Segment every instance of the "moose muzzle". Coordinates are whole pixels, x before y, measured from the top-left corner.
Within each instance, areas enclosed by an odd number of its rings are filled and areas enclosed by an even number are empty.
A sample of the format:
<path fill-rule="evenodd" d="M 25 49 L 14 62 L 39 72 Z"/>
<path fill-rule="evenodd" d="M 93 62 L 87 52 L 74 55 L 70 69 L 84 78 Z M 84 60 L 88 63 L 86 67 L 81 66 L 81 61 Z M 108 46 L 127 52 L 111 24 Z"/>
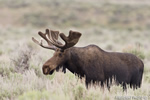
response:
<path fill-rule="evenodd" d="M 50 66 L 47 66 L 43 65 L 42 70 L 43 70 L 43 74 L 47 75 L 50 74 L 50 75 L 53 74 L 54 70 L 52 66 L 54 65 Z"/>

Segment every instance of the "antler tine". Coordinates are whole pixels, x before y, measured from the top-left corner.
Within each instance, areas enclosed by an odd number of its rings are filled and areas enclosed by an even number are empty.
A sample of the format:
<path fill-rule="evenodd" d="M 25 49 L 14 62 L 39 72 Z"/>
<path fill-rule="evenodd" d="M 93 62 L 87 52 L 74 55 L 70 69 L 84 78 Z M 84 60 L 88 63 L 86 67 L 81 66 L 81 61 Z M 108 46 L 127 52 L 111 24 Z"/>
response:
<path fill-rule="evenodd" d="M 49 28 L 48 30 L 47 28 L 45 33 L 39 32 L 37 33 L 44 39 L 45 39 L 48 44 L 48 46 L 43 45 L 42 41 L 40 42 L 35 39 L 32 37 L 33 42 L 34 42 L 44 48 L 55 50 L 56 50 L 56 47 L 52 45 L 52 44 L 48 39 L 46 36 L 47 33 L 49 33 Z"/>
<path fill-rule="evenodd" d="M 47 37 L 48 35 L 49 42 L 54 45 L 56 43 L 58 43 L 62 45 L 63 44 L 59 42 L 58 39 L 59 31 L 55 31 L 49 30 L 51 31 L 47 30 L 46 29 L 46 33 L 45 33 Z"/>
<path fill-rule="evenodd" d="M 49 49 L 56 50 L 56 47 L 52 46 L 47 46 L 43 45 L 42 40 L 40 41 L 42 42 L 37 41 L 36 39 L 32 37 L 33 42 L 34 42 L 44 48 Z"/>
<path fill-rule="evenodd" d="M 63 47 L 62 43 L 60 44 L 59 45 L 57 41 L 56 43 L 56 41 L 52 35 L 52 34 L 51 30 L 50 33 L 48 35 L 50 40 L 52 44 L 59 48 L 62 48 Z M 60 42 L 59 41 L 59 43 L 60 43 Z"/>
<path fill-rule="evenodd" d="M 50 38 L 55 42 L 57 42 L 59 34 L 59 31 L 52 31 L 51 29 L 50 33 L 47 33 L 48 37 Z M 51 37 L 50 35 L 51 33 Z"/>
<path fill-rule="evenodd" d="M 52 31 L 51 29 L 51 36 L 52 40 L 58 44 L 63 45 L 62 43 L 58 41 L 59 31 Z"/>
<path fill-rule="evenodd" d="M 46 36 L 46 32 L 45 34 L 41 32 L 38 32 L 39 35 L 44 39 L 45 39 L 49 46 L 50 44 L 51 46 L 51 44 L 47 38 Z"/>
<path fill-rule="evenodd" d="M 52 43 L 56 41 L 52 38 L 51 33 L 52 30 L 48 31 L 47 30 L 46 34 L 48 37 L 51 43 L 54 44 Z"/>

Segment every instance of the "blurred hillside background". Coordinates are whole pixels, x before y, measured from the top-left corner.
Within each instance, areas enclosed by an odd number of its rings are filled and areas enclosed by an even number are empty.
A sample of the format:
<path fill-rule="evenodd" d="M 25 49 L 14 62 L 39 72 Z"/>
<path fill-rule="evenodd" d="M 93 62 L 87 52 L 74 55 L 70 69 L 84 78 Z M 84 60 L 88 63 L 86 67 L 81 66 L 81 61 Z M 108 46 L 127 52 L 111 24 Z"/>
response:
<path fill-rule="evenodd" d="M 0 0 L 0 100 L 113 100 L 117 100 L 117 96 L 122 97 L 134 96 L 136 97 L 141 96 L 147 100 L 150 100 L 150 44 L 150 0 Z M 112 51 L 127 52 L 135 54 L 143 60 L 145 65 L 143 81 L 142 87 L 140 89 L 133 91 L 132 89 L 128 89 L 127 93 L 122 93 L 122 88 L 114 85 L 109 92 L 106 88 L 104 92 L 98 86 L 96 87 L 91 86 L 91 88 L 87 90 L 85 87 L 84 82 L 79 81 L 78 78 L 68 71 L 66 75 L 61 72 L 57 72 L 51 76 L 43 76 L 41 67 L 43 63 L 51 57 L 54 51 L 44 49 L 38 46 L 32 42 L 31 38 L 35 37 L 40 40 L 40 38 L 37 33 L 40 31 L 44 32 L 47 28 L 58 31 L 63 32 L 68 35 L 69 30 L 73 30 L 81 32 L 82 36 L 79 42 L 76 46 L 86 46 L 90 44 L 96 44 L 101 48 L 107 51 Z"/>

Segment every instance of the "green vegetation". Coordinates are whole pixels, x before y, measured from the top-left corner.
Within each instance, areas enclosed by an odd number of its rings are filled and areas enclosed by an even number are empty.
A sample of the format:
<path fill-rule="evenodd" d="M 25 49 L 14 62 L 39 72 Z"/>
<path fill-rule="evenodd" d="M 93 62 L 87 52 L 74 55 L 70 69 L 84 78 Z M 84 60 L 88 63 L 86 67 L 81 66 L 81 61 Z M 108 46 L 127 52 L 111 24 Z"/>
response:
<path fill-rule="evenodd" d="M 9 18 L 6 13 L 7 11 L 11 12 L 11 17 L 13 20 L 7 22 L 3 21 L 0 23 L 15 24 L 23 26 L 26 25 L 33 26 L 37 28 L 42 27 L 57 27 L 61 28 L 70 27 L 86 27 L 97 26 L 106 28 L 108 27 L 112 29 L 123 29 L 132 31 L 133 29 L 140 30 L 149 29 L 150 27 L 149 19 L 150 13 L 149 11 L 150 7 L 149 5 L 143 5 L 117 4 L 119 3 L 114 4 L 110 2 L 98 1 L 97 0 L 93 1 L 93 3 L 85 1 L 66 0 L 60 1 L 62 0 L 36 0 L 36 2 L 31 0 L 25 0 L 27 1 L 21 0 L 0 0 L 0 8 L 5 11 L 4 12 L 0 12 L 4 15 L 1 17 L 6 20 Z"/>
<path fill-rule="evenodd" d="M 144 60 L 145 58 L 144 52 L 140 49 L 140 46 L 136 48 L 130 47 L 124 49 L 123 52 L 130 53 L 131 53 L 135 55 L 141 59 Z"/>
<path fill-rule="evenodd" d="M 41 91 L 43 92 L 37 91 L 29 91 L 29 92 L 22 94 L 24 95 L 19 96 L 19 99 L 17 100 L 49 100 L 50 96 L 49 98 L 49 93 L 46 91 Z"/>
<path fill-rule="evenodd" d="M 145 3 L 138 0 L 130 0 L 135 3 L 127 2 L 115 2 L 115 0 L 106 0 L 108 1 L 100 0 L 88 0 L 84 1 L 78 0 L 33 0 L 0 0 L 0 7 L 1 11 L 0 22 L 0 79 L 0 100 L 116 100 L 120 97 L 133 97 L 144 96 L 145 100 L 149 100 L 150 90 L 149 91 L 150 83 L 150 39 L 150 24 L 149 20 L 150 14 L 150 2 Z M 128 87 L 128 91 L 125 93 L 122 92 L 122 88 L 119 86 L 113 85 L 109 92 L 106 87 L 103 89 L 98 86 L 91 86 L 87 90 L 85 86 L 84 80 L 85 79 L 81 80 L 76 76 L 67 70 L 67 73 L 65 74 L 61 72 L 56 72 L 52 75 L 45 76 L 42 72 L 42 67 L 43 63 L 49 59 L 53 55 L 53 51 L 41 48 L 32 42 L 31 38 L 34 37 L 40 40 L 40 38 L 36 32 L 40 31 L 44 32 L 46 28 L 57 30 L 64 32 L 67 36 L 69 30 L 75 30 L 79 31 L 83 34 L 79 42 L 76 46 L 85 46 L 91 44 L 95 44 L 107 51 L 116 51 L 132 53 L 143 60 L 145 66 L 143 78 L 142 87 L 137 90 L 133 90 Z M 140 46 L 136 45 L 140 43 Z"/>

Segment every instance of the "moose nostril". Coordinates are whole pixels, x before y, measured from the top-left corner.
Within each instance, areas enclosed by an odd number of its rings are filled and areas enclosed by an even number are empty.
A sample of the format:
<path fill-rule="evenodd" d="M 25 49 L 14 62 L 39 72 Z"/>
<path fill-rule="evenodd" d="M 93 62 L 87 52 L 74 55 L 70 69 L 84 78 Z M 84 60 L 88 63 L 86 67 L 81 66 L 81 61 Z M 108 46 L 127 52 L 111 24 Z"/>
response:
<path fill-rule="evenodd" d="M 43 65 L 42 69 L 44 74 L 47 74 L 49 70 L 49 66 L 45 65 Z"/>

